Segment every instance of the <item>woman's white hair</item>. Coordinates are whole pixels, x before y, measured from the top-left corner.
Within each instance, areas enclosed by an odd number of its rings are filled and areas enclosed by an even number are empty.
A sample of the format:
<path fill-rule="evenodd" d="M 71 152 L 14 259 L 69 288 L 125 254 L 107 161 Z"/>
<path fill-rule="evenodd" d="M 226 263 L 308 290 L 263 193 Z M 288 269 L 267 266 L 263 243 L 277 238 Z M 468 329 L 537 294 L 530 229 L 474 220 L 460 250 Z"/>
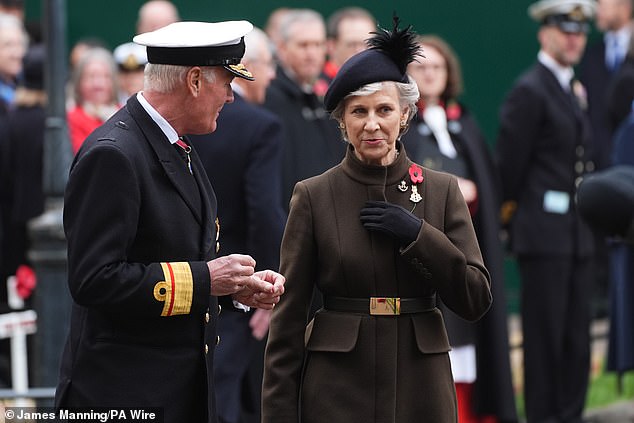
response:
<path fill-rule="evenodd" d="M 162 64 L 153 64 L 149 63 L 145 66 L 144 75 L 144 90 L 166 93 L 172 92 L 176 87 L 185 82 L 186 74 L 191 66 L 170 65 Z M 208 66 L 203 66 L 202 68 L 204 77 L 208 82 L 212 83 L 216 81 L 215 67 Z"/>
<path fill-rule="evenodd" d="M 408 83 L 392 81 L 384 81 L 369 83 L 346 95 L 339 103 L 331 113 L 331 118 L 335 119 L 337 122 L 342 123 L 345 109 L 346 100 L 351 97 L 356 96 L 369 96 L 385 88 L 385 84 L 393 84 L 396 86 L 399 98 L 399 103 L 402 109 L 407 108 L 408 114 L 405 127 L 401 128 L 399 137 L 403 135 L 408 129 L 410 120 L 417 114 L 417 108 L 416 104 L 419 98 L 419 91 L 416 83 L 408 74 Z M 346 138 L 345 126 L 343 129 L 340 124 L 340 128 L 344 141 Z"/>
<path fill-rule="evenodd" d="M 118 95 L 117 90 L 118 84 L 117 69 L 115 59 L 110 51 L 101 47 L 95 47 L 87 50 L 82 56 L 73 72 L 71 79 L 73 90 L 74 101 L 78 105 L 84 104 L 80 89 L 80 83 L 87 66 L 92 63 L 97 62 L 102 62 L 107 66 L 110 72 L 111 85 L 110 100 L 111 104 L 116 104 L 118 100 Z"/>

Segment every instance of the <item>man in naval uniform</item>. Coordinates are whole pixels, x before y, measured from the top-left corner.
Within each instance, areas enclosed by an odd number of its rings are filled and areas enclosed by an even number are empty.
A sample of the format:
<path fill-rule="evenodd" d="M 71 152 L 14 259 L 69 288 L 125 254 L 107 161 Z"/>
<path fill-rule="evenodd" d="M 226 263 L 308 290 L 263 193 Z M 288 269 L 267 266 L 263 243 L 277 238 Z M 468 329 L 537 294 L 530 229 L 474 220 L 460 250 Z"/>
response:
<path fill-rule="evenodd" d="M 254 272 L 255 262 L 250 256 L 237 254 L 216 258 L 218 235 L 215 195 L 201 162 L 182 135 L 214 132 L 221 106 L 234 100 L 230 83 L 234 77 L 253 79 L 240 61 L 245 50 L 243 36 L 253 28 L 246 20 L 216 23 L 180 22 L 135 37 L 134 42 L 146 46 L 148 60 L 143 91 L 130 98 L 125 106 L 87 138 L 72 164 L 65 195 L 64 227 L 68 242 L 69 288 L 74 300 L 69 338 L 63 355 L 56 401 L 56 407 L 157 408 L 167 422 L 216 422 L 213 377 L 213 351 L 217 342 L 215 324 L 220 309 L 217 296 L 228 296 L 228 303 L 223 309 L 257 307 L 272 309 L 283 292 L 284 277 L 270 270 Z"/>
<path fill-rule="evenodd" d="M 594 0 L 541 0 L 530 6 L 528 12 L 540 25 L 538 36 L 540 47 L 536 63 L 518 79 L 501 108 L 497 149 L 504 199 L 509 206 L 504 210 L 516 209 L 509 223 L 510 246 L 517 259 L 522 286 L 521 305 L 524 354 L 524 393 L 528 423 L 539 422 L 567 423 L 581 421 L 588 384 L 590 359 L 590 297 L 593 278 L 594 244 L 592 231 L 579 215 L 574 199 L 576 186 L 585 174 L 595 170 L 595 159 L 589 120 L 584 112 L 585 104 L 584 89 L 574 77 L 573 66 L 577 64 L 585 48 L 589 23 L 595 12 L 596 6 Z"/>

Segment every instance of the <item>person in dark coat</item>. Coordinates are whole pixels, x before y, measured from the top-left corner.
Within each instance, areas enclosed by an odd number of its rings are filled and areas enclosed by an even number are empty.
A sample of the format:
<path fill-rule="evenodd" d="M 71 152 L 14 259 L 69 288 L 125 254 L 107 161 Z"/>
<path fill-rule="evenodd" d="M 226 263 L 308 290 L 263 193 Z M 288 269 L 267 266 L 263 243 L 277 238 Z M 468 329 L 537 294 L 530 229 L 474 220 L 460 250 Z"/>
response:
<path fill-rule="evenodd" d="M 283 291 L 284 277 L 271 270 L 254 272 L 255 262 L 249 255 L 235 254 L 216 258 L 218 230 L 216 198 L 199 157 L 181 136 L 215 131 L 217 116 L 223 105 L 234 101 L 230 83 L 234 77 L 253 78 L 240 62 L 244 49 L 243 36 L 253 28 L 247 21 L 215 23 L 181 22 L 134 37 L 134 42 L 147 46 L 148 60 L 144 90 L 129 99 L 126 105 L 86 139 L 72 164 L 64 201 L 64 228 L 68 243 L 69 288 L 73 298 L 70 333 L 63 355 L 55 402 L 59 408 L 80 407 L 156 407 L 162 412 L 165 422 L 216 422 L 213 374 L 213 354 L 217 343 L 216 324 L 219 311 L 217 296 L 230 295 L 236 307 L 252 306 L 271 309 Z M 232 309 L 232 301 L 225 301 L 223 310 Z"/>
<path fill-rule="evenodd" d="M 632 33 L 631 23 L 634 0 L 597 0 L 597 8 L 595 20 L 595 28 L 602 32 L 602 37 L 587 46 L 578 67 L 579 79 L 587 91 L 588 113 L 593 134 L 593 142 L 596 149 L 596 169 L 600 170 L 610 166 L 614 133 L 620 122 L 630 111 L 633 92 L 631 88 L 632 80 L 627 81 L 628 77 L 621 77 L 632 73 L 628 50 L 634 49 L 634 45 L 631 41 Z M 593 302 L 594 316 L 605 317 L 609 309 L 608 305 L 610 272 L 608 242 L 599 234 L 595 234 L 596 276 L 593 291 Z"/>
<path fill-rule="evenodd" d="M 585 178 L 578 188 L 577 197 L 581 214 L 588 222 L 610 240 L 610 266 L 611 271 L 610 290 L 610 326 L 606 370 L 616 372 L 620 381 L 625 372 L 634 369 L 634 342 L 632 325 L 634 321 L 634 235 L 634 145 L 632 141 L 634 134 L 634 112 L 618 129 L 615 136 L 612 167 Z"/>
<path fill-rule="evenodd" d="M 340 162 L 345 153 L 345 144 L 341 141 L 335 122 L 330 119 L 323 106 L 323 95 L 328 84 L 316 85 L 326 58 L 326 31 L 323 19 L 319 13 L 309 9 L 293 9 L 284 15 L 280 24 L 280 34 L 282 38 L 277 48 L 280 65 L 277 70 L 277 75 L 267 90 L 264 106 L 278 116 L 283 124 L 284 136 L 283 149 L 282 200 L 284 209 L 288 211 L 288 205 L 295 182 L 318 174 Z"/>
<path fill-rule="evenodd" d="M 302 179 L 317 175 L 340 162 L 345 154 L 345 143 L 342 142 L 335 122 L 330 119 L 324 108 L 323 96 L 328 85 L 320 76 L 326 57 L 326 30 L 323 18 L 318 12 L 310 9 L 291 9 L 284 13 L 280 21 L 279 33 L 280 39 L 276 47 L 276 54 L 279 61 L 275 78 L 268 87 L 264 106 L 277 115 L 282 122 L 283 129 L 282 184 L 282 206 L 287 213 L 291 196 L 295 184 Z M 312 311 L 316 311 L 322 304 L 322 299 L 316 294 Z"/>
<path fill-rule="evenodd" d="M 276 74 L 267 36 L 256 27 L 245 36 L 246 51 L 242 63 L 254 74 L 255 82 L 237 78 L 233 83 L 235 101 L 225 106 L 218 119 L 218 129 L 212 134 L 189 136 L 213 185 L 218 205 L 218 218 L 222 226 L 219 254 L 224 255 L 241 252 L 248 254 L 256 260 L 256 270 L 269 269 L 277 270 L 279 266 L 279 252 L 286 216 L 281 204 L 281 158 L 282 152 L 281 123 L 275 115 L 261 106 L 267 86 Z M 219 423 L 234 423 L 259 422 L 264 348 L 270 315 L 270 310 L 254 309 L 247 313 L 223 313 L 219 316 L 217 329 L 221 342 L 215 352 L 214 367 Z"/>
<path fill-rule="evenodd" d="M 483 135 L 474 117 L 464 105 L 457 100 L 462 91 L 462 77 L 458 58 L 451 47 L 439 36 L 425 35 L 416 37 L 426 56 L 408 65 L 408 72 L 417 83 L 421 95 L 417 113 L 411 124 L 412 128 L 403 135 L 402 141 L 411 159 L 427 168 L 451 173 L 458 177 L 459 185 L 469 207 L 485 264 L 491 276 L 494 302 L 486 315 L 476 323 L 469 323 L 441 305 L 452 349 L 450 355 L 458 399 L 459 421 L 463 423 L 485 421 L 514 422 L 517 418 L 511 374 L 502 248 L 498 215 L 500 204 L 500 185 L 492 157 Z"/>
<path fill-rule="evenodd" d="M 609 124 L 615 139 L 617 130 L 629 117 L 633 109 L 634 93 L 634 41 L 630 40 L 629 48 L 623 62 L 611 80 L 606 93 L 606 112 Z M 631 22 L 628 28 L 632 32 Z M 634 38 L 634 32 L 631 33 Z M 610 158 L 613 159 L 613 153 Z"/>
<path fill-rule="evenodd" d="M 583 176 L 595 168 L 590 123 L 583 110 L 585 99 L 580 83 L 574 79 L 573 65 L 577 63 L 585 47 L 590 18 L 594 15 L 595 2 L 587 0 L 542 0 L 528 7 L 530 16 L 541 24 L 537 35 L 541 47 L 535 64 L 519 77 L 501 107 L 497 149 L 497 157 L 503 189 L 504 210 L 515 210 L 508 225 L 511 249 L 516 257 L 521 279 L 521 310 L 524 358 L 524 395 L 528 422 L 581 422 L 589 379 L 590 359 L 591 286 L 594 279 L 594 242 L 592 230 L 579 215 L 574 200 L 576 185 Z"/>
<path fill-rule="evenodd" d="M 611 114 L 615 102 L 611 97 L 612 88 L 622 68 L 629 49 L 634 47 L 630 41 L 632 35 L 631 22 L 634 3 L 632 0 L 598 0 L 595 24 L 596 28 L 603 33 L 602 37 L 586 47 L 578 67 L 579 71 L 579 79 L 587 91 L 588 105 L 587 111 L 591 122 L 594 142 L 598 149 L 597 169 L 601 169 L 610 166 L 614 132 L 619 123 Z M 622 120 L 629 112 L 630 99 L 627 111 L 618 120 Z"/>
<path fill-rule="evenodd" d="M 45 60 L 45 45 L 35 45 L 28 50 L 23 61 L 23 73 L 17 89 L 13 107 L 7 116 L 9 153 L 7 162 L 11 195 L 10 212 L 8 229 L 12 235 L 7 245 L 7 249 L 11 254 L 5 263 L 10 265 L 7 269 L 12 276 L 20 265 L 31 265 L 27 255 L 30 244 L 27 229 L 28 221 L 38 216 L 44 211 L 45 199 L 42 183 L 42 169 L 47 97 L 44 88 L 43 71 Z"/>
<path fill-rule="evenodd" d="M 15 16 L 0 12 L 0 135 L 2 139 L 0 143 L 0 196 L 0 307 L 6 306 L 7 297 L 6 286 L 6 278 L 14 274 L 15 270 L 15 258 L 14 250 L 11 245 L 16 236 L 16 229 L 13 227 L 11 205 L 13 201 L 10 181 L 13 177 L 10 172 L 10 155 L 8 137 L 8 121 L 7 114 L 13 106 L 18 78 L 22 70 L 23 60 L 28 44 L 28 37 L 21 20 Z"/>
<path fill-rule="evenodd" d="M 399 138 L 416 112 L 417 85 L 406 73 L 407 65 L 419 55 L 411 28 L 399 30 L 397 17 L 392 31 L 380 30 L 370 41 L 371 48 L 355 55 L 343 65 L 326 93 L 325 103 L 349 144 L 344 161 L 322 174 L 296 183 L 281 248 L 281 270 L 288 278 L 287 293 L 274 310 L 266 352 L 263 391 L 263 423 L 307 423 L 326 422 L 403 423 L 423 420 L 438 423 L 457 422 L 456 399 L 448 352 L 450 348 L 442 316 L 436 305 L 436 295 L 463 319 L 478 320 L 491 305 L 490 278 L 485 268 L 467 207 L 454 176 L 424 168 L 410 160 Z M 324 306 L 309 323 L 307 319 L 314 287 L 324 295 Z"/>
<path fill-rule="evenodd" d="M 16 293 L 24 300 L 30 298 L 35 285 L 35 278 L 28 255 L 30 244 L 27 224 L 32 219 L 40 215 L 44 210 L 45 198 L 43 193 L 42 178 L 43 149 L 46 113 L 47 94 L 44 90 L 43 71 L 45 59 L 45 49 L 43 45 L 34 45 L 27 52 L 23 58 L 22 74 L 16 90 L 12 106 L 5 116 L 0 117 L 0 282 L 0 312 L 5 313 L 13 310 L 8 302 L 9 294 L 7 286 L 7 277 L 16 276 Z M 5 386 L 10 385 L 11 378 L 10 355 L 10 339 L 2 339 L 0 343 L 0 385 Z"/>

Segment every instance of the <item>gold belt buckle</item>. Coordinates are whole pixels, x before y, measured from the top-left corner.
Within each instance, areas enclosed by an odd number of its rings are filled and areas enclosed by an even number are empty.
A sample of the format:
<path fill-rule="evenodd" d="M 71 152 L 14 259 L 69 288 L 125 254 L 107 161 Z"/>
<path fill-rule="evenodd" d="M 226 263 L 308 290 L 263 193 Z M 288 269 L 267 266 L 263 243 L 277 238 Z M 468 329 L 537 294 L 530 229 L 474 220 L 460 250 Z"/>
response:
<path fill-rule="evenodd" d="M 400 315 L 400 298 L 390 297 L 370 297 L 370 315 Z"/>

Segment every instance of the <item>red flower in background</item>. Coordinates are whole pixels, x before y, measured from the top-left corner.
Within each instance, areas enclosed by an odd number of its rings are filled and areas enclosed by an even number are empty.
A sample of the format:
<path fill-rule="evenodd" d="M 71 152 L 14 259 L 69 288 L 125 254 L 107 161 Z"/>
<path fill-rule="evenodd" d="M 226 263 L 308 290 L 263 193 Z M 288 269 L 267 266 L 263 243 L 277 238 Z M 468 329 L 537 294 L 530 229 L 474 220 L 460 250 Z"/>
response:
<path fill-rule="evenodd" d="M 448 120 L 457 120 L 460 118 L 461 114 L 461 107 L 456 101 L 452 100 L 448 102 L 446 109 L 446 115 Z"/>
<path fill-rule="evenodd" d="M 329 83 L 325 80 L 321 78 L 314 83 L 313 87 L 313 91 L 315 95 L 321 98 L 322 98 L 326 95 L 325 94 L 328 89 Z"/>
<path fill-rule="evenodd" d="M 36 276 L 32 268 L 26 265 L 20 265 L 16 271 L 16 289 L 18 294 L 22 299 L 26 299 L 30 297 L 37 283 Z"/>

